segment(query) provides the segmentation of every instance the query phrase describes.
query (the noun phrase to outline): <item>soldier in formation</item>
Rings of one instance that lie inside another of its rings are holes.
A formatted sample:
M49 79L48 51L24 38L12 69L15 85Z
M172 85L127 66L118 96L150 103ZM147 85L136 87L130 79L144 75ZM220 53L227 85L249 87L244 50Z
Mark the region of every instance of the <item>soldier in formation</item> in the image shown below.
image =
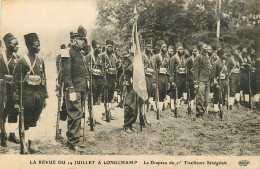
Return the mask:
M28 147L28 152L33 153L37 152L34 141L35 137L38 133L36 126L42 111L46 106L46 101L45 101L48 96L46 82L45 66L44 62L38 55L40 48L40 41L36 33L30 33L25 35L24 36L26 45L28 49L28 54L21 57L17 62L14 70L13 77L13 89L14 91L13 96L15 104L14 107L18 109L19 111L23 110L24 115L25 143ZM23 104L19 104L23 99ZM20 83L23 83L22 88ZM26 152L26 150L23 151Z

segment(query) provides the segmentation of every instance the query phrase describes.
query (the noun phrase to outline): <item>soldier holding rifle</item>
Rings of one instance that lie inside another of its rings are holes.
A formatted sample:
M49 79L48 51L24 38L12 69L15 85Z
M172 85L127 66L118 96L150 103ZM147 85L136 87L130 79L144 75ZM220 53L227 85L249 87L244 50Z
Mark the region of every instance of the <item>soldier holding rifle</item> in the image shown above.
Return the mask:
M2 138L1 137L2 142L2 146L7 146L4 140L7 140L5 137L5 125L7 117L8 117L8 122L9 126L8 127L10 132L8 140L14 143L19 144L20 140L16 137L15 132L18 127L17 120L18 115L18 111L14 108L14 102L12 98L12 86L13 74L14 68L17 62L17 61L20 57L16 54L18 50L18 42L16 38L10 33L9 33L5 35L3 39L6 46L6 51L3 55L2 58L5 64L4 65L5 73L6 89L7 99L6 106L3 111L2 117L1 118L3 121L1 128L1 133L4 133L0 136L5 138Z
M34 136L37 135L37 122L40 116L43 109L46 105L45 99L48 98L46 83L45 65L43 60L37 55L40 50L40 42L38 37L36 33L30 33L24 36L26 45L28 49L28 54L20 58L17 62L14 72L13 86L14 88L14 98L16 101L15 107L19 109L21 114L20 113L21 121L20 128L23 130L23 125L25 130L25 131L19 131L22 133L24 132L25 140L26 144L28 139L28 147L29 153L35 153L36 151L34 140ZM26 145L23 145L25 149ZM22 143L24 144L24 139ZM26 150L23 151L26 152Z
M160 118L164 103L164 101L166 97L169 85L168 83L169 81L169 61L169 57L167 53L167 44L162 40L161 40L157 42L157 46L159 47L159 52L158 54L154 56L153 60L154 60L155 69L156 73L156 89L158 92L156 90L156 95L155 96L157 104L157 108L159 109L157 113L157 119L159 119Z
M118 60L115 54L113 49L114 43L112 40L106 40L106 47L104 52L99 55L99 57L102 61L102 70L104 73L104 82L103 80L104 86L104 92L103 96L105 109L106 112L102 114L102 118L106 121L109 122L114 119L111 115L111 113L110 111L112 107L112 102L114 94L116 81L117 72L118 64Z
M214 111L217 113L219 113L221 120L223 117L223 110L222 108L225 103L225 97L227 93L227 85L230 83L227 81L228 71L226 65L226 54L225 54L223 49L219 49L221 50L218 50L217 54L219 57L219 59L214 62L211 74L211 78L213 79L214 83L213 90L214 94L213 95Z

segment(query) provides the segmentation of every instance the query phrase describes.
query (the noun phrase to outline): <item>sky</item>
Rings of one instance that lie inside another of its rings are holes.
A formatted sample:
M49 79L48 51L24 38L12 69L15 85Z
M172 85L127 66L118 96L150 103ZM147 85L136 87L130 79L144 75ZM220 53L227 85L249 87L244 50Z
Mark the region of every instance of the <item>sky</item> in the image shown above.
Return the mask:
M95 27L95 24L98 13L96 9L96 2L93 0L37 0L2 0L1 5L1 20L0 35L1 39L7 33L12 33L18 39L19 45L19 51L25 51L26 47L24 41L24 35L30 33L37 33L39 37L41 44L41 52L55 51L59 50L61 44L66 43L64 44L69 44L69 33L72 31L77 31L78 26L81 25L87 29L88 33L87 37L91 34L91 30Z

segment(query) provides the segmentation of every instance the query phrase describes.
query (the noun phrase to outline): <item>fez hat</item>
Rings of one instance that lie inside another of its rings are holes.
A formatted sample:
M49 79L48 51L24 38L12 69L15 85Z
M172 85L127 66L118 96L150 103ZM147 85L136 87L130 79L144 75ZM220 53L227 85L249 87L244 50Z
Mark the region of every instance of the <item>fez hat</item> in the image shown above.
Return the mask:
M99 44L97 41L93 40L92 40L91 44L93 49L94 48L95 48L97 44Z
M166 44L164 40L159 40L157 43L158 47L160 47L164 44Z
M36 33L31 33L24 35L25 41L27 47L31 47L32 46L34 42L39 41L39 39Z
M174 49L174 46L173 45L169 45L168 49Z
M11 33L6 34L3 38L3 39L6 45L11 41L11 40L16 39Z
M183 44L181 42L177 42L175 46L176 46L177 50L181 45L183 48Z
M106 45L114 45L114 42L111 40L106 40Z
M198 49L199 50L200 50L204 44L201 40L200 43L199 41L197 47Z
M60 48L62 49L66 49L66 45L64 44L62 44Z

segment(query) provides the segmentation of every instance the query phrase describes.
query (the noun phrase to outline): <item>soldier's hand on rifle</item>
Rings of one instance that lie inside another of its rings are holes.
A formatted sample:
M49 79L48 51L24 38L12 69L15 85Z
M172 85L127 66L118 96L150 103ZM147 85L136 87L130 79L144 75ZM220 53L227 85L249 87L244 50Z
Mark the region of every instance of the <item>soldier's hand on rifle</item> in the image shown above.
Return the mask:
M194 84L194 88L197 89L198 89L198 82L195 81Z
M20 108L19 104L14 104L14 108L19 112L20 112Z
M173 83L172 81L172 85L175 89L176 85L174 82Z

